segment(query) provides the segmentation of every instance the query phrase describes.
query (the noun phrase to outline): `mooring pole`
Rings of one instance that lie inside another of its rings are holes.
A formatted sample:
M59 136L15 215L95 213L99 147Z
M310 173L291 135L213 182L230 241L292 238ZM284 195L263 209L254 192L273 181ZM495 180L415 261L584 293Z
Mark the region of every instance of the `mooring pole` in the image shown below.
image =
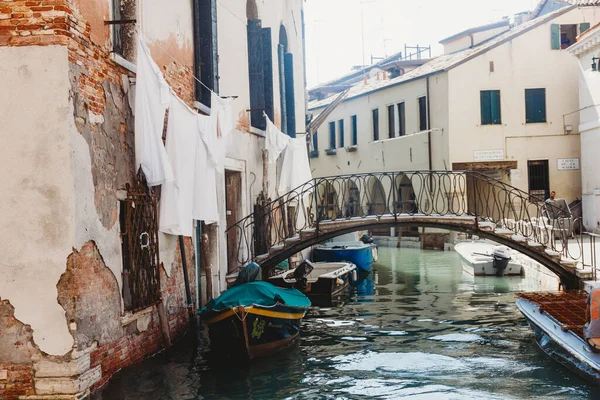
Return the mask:
M187 305L190 321L191 327L195 332L195 317L193 307L193 303L192 299L188 273L187 262L185 251L184 237L181 235L179 235L179 244L182 261L182 265L183 271Z

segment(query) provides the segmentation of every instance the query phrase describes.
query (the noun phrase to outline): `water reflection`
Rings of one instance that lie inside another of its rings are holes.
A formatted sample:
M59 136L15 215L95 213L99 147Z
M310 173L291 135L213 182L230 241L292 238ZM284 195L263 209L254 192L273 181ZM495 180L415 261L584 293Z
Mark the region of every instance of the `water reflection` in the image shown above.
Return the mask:
M180 343L168 357L160 356L122 372L93 400L148 399L369 399L391 399L407 397L411 399L484 399L550 398L555 399L592 398L592 387L551 360L537 348L527 323L514 306L514 292L529 290L556 290L557 281L546 274L527 270L525 277L474 277L463 272L458 256L453 252L437 252L412 249L381 249L374 274L362 278L350 292L330 304L312 308L304 321L300 346L277 357L246 365L209 362L203 347L194 355L190 343Z

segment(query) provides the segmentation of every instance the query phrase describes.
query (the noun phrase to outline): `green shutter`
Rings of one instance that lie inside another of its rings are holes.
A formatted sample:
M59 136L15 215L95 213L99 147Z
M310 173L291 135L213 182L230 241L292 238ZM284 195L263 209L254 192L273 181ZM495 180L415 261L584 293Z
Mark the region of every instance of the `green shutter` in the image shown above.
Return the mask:
M541 123L546 122L546 102L545 89L526 89L525 93L526 107L526 123Z
M560 40L560 25L556 24L552 24L551 27L551 46L552 50L559 50L561 49Z
M481 125L489 125L492 123L490 91L481 91L480 93L481 121Z
M590 28L590 23L581 23L580 26L580 34L584 33L586 31Z
M501 117L500 94L500 90L494 90L490 91L490 95L491 117L491 124L501 124Z

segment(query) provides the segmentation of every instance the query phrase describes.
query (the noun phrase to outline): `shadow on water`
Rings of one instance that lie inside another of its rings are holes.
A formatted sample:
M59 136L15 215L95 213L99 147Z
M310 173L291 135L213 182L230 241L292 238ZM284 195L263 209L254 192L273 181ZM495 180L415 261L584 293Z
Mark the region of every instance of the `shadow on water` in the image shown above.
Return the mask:
M464 272L456 253L380 248L379 261L371 274L362 276L348 292L326 303L315 302L303 322L299 345L270 358L248 363L211 357L206 351L208 342L204 330L199 337L199 347L196 353L189 336L178 342L171 351L120 372L93 400L112 400L281 399L470 399L514 399L527 398L576 399L593 398L595 389L550 359L537 347L530 329L514 304L515 292L525 290L555 290L554 283L532 275L521 278L472 277Z

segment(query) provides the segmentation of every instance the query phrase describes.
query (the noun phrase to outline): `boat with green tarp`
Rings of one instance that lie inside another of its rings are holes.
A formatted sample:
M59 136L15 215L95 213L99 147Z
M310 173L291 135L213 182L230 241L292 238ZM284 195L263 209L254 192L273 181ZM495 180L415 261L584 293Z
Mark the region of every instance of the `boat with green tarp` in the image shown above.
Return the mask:
M251 359L262 357L274 353L291 345L295 342L299 335L301 321L311 304L310 299L296 289L285 289L279 288L267 282L257 281L237 285L226 291L216 299L211 300L204 308L198 311L201 318L208 325L211 349L216 352L233 356L241 356Z

